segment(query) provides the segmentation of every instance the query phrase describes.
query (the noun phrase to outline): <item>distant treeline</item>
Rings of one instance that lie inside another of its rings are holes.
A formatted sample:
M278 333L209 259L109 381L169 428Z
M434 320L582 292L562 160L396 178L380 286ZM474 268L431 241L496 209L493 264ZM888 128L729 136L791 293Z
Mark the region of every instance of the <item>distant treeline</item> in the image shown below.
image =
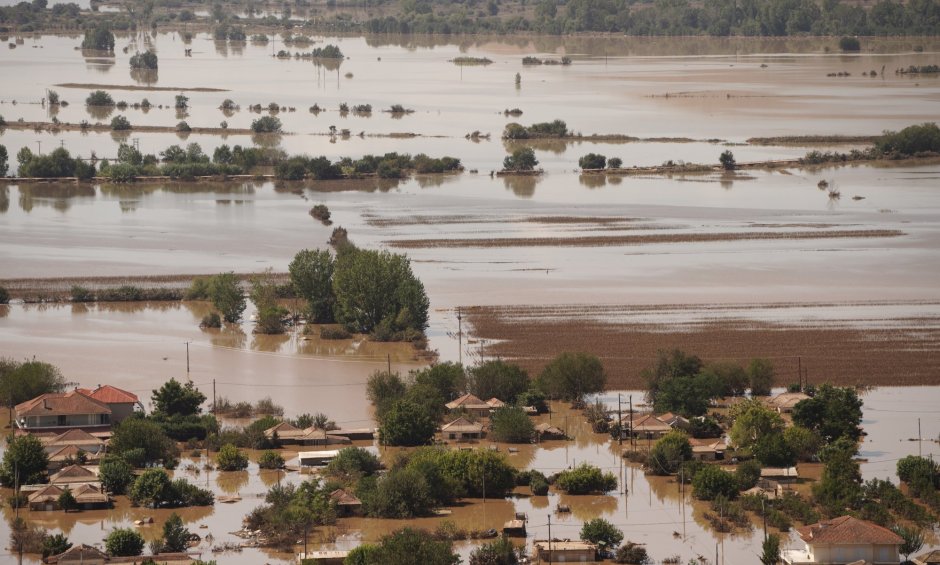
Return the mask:
M426 34L489 33L504 34L526 32L549 34L568 34L586 32L606 32L633 35L789 36L798 35L940 35L940 0L881 0L869 7L838 0L710 0L704 3L685 0L474 0L330 0L335 9L329 16L300 20L302 9L297 10L297 18L292 19L288 10L281 19L271 15L240 19L241 24L289 29L300 28L363 33ZM135 29L138 23L124 14L99 14L80 10L75 3L57 4L48 9L46 0L35 0L0 8L0 30L34 31L60 29L86 29L106 20L116 30ZM156 26L201 20L193 11L210 2L186 2L183 10L178 0L158 0L136 15ZM383 15L366 20L357 19L349 9L368 8ZM213 6L213 18L223 22L226 16Z

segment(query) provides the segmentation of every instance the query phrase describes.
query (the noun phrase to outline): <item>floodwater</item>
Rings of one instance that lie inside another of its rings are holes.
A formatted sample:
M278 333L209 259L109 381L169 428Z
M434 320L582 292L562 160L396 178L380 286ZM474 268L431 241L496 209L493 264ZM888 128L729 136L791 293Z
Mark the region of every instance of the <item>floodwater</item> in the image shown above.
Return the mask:
M273 102L296 110L277 113L288 133L276 139L164 133L44 133L6 128L0 135L12 158L21 147L44 152L61 145L83 156L115 157L119 141L134 142L146 153L196 141L208 154L220 144L273 143L285 150L334 158L392 151L459 156L468 170L460 175L420 176L404 181L271 182L127 185L24 184L0 186L0 278L283 271L297 249L324 246L331 230L308 216L311 206L324 202L357 245L407 250L432 302L430 345L446 360L479 360L484 342L468 339L458 348L455 307L481 305L690 305L656 313L676 326L746 311L755 319L793 324L849 321L857 327L894 327L935 314L940 270L940 164L876 166L658 177L589 177L576 173L578 157L592 151L622 158L627 166L677 161L714 162L729 142L738 161L797 158L810 147L743 145L750 136L869 134L936 119L940 78L895 76L896 67L935 63L940 44L934 39L866 40L866 53L849 56L827 52L831 39L444 38L318 37L318 42L339 44L348 59L330 69L302 60L274 60L270 53L284 47L279 39L266 46L219 44L200 32L187 44L178 33L119 37L114 58L81 53L77 36L28 37L18 48L0 50L0 74L18 77L0 90L0 112L7 121L103 121L122 113L134 124L247 127L259 115L246 107ZM421 366L413 351L397 345L253 335L250 324L217 332L198 329L205 304L0 305L0 355L47 359L82 386L112 383L145 398L169 377L186 378L189 342L189 377L204 392L237 401L270 397L291 415L321 410L346 428L372 425L363 385L370 372L389 366L402 372ZM499 528L516 511L528 513L530 537L547 535L548 514L552 515L552 536L575 538L583 521L601 515L625 530L627 540L647 543L654 558L714 556L717 543L721 563L751 562L761 540L758 530L720 537L703 526L701 510L668 479L645 478L638 469L623 465L608 437L593 435L578 417L559 408L551 422L568 428L575 440L522 447L508 458L518 467L552 472L588 460L620 476L618 491L602 497L513 497L504 501L469 501L445 517L410 521L433 527L446 518L467 529ZM865 478L891 476L896 459L912 453L939 454L937 443L915 442L919 416L924 438L937 438L936 388L877 389L865 396ZM246 473L195 473L183 462L177 473L243 499L234 505L181 511L193 530L227 542L276 477L252 465ZM532 143L547 174L540 177L492 178L489 174L516 145L499 140L504 125L558 119L577 132L676 139L625 143L578 141ZM158 532L165 514L120 506L110 511L30 516L44 525L65 530L73 541L98 543L109 529L149 513L157 519L145 532ZM227 92L191 92L186 116L171 109L176 91L111 90L116 100L149 101L164 108L91 114L82 102L92 88L55 87L63 83L222 89ZM316 536L344 548L375 539L401 522L352 519ZM673 233L682 242L621 245L537 246L524 240ZM131 75L127 60L143 44L157 49L161 68L148 76ZM226 563L287 562L291 555L250 550L219 556ZM572 66L521 67L522 55L572 56ZM699 242L696 234L764 234L762 238ZM71 104L55 111L38 103L50 87ZM448 61L459 55L490 57L489 66L459 67ZM373 105L372 116L339 115L339 103ZM457 247L415 247L415 240L463 240ZM817 231L819 239L767 238L768 234ZM380 111L396 103L416 110L400 119ZM519 238L512 247L484 247L493 238ZM242 107L229 116L217 108L228 97ZM816 187L822 179L842 191L839 199ZM559 501L572 506L571 516L552 514ZM892 237L864 237L863 231L900 231ZM826 231L856 231L856 237L826 238ZM476 129L492 137L475 142L463 137ZM519 107L525 114L511 119L502 110ZM331 124L351 135L326 136ZM309 113L315 102L326 111Z

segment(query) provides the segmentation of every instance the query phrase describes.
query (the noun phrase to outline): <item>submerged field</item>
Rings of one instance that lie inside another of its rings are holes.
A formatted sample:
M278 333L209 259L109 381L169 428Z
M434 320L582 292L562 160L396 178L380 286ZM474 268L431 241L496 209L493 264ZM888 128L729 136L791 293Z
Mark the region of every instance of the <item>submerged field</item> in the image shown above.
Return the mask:
M264 143L290 152L339 158L394 152L460 157L466 170L458 175L419 175L400 181L376 179L284 182L77 184L72 182L0 184L0 285L65 293L72 284L132 282L184 287L192 274L283 271L301 248L325 248L332 229L309 217L310 206L324 203L358 246L407 252L431 299L430 347L444 360L512 359L534 373L561 350L585 350L600 354L609 374L608 388L641 400L641 372L661 349L681 348L711 360L773 359L780 387L797 380L801 368L810 382L916 387L878 389L865 396L865 478L891 476L895 459L917 451L915 418L924 415L924 438L940 433L930 416L940 394L940 198L937 162L622 177L578 174L578 159L590 151L624 159L624 166L655 166L669 160L712 164L727 149L741 162L798 158L810 150L860 148L881 131L937 119L938 77L894 75L894 68L937 63L940 43L929 39L868 40L861 55L836 54L833 39L438 38L316 37L318 44L337 43L348 57L334 70L301 59L276 60L268 46L219 44L202 32L186 44L178 33L119 37L116 57L84 57L74 36L36 36L0 53L0 73L9 78L0 94L0 112L7 122L108 122L120 113L136 124L166 129L183 119L206 133L0 130L12 162L22 146L45 153L60 145L81 156L115 157L120 142L136 143L145 154L195 142L209 155L220 145ZM168 377L189 377L209 396L213 387L233 402L270 396L291 415L322 410L345 427L368 427L374 420L363 389L367 375L389 365L404 372L424 364L409 347L357 340L321 341L292 332L282 336L256 336L250 323L218 331L198 329L206 303L162 303L0 305L0 355L46 359L82 386L111 383L147 398ZM551 423L570 426L574 441L523 447L509 459L519 468L557 469L588 460L619 475L620 488L609 496L471 500L449 517L464 528L499 527L516 510L530 513L530 538L546 535L545 517L559 500L572 505L573 515L553 522L553 534L574 538L583 521L602 515L651 548L653 557L714 555L716 542L726 563L747 562L760 548L759 530L731 536L711 533L687 494L681 498L676 484L625 465L607 436L591 434L584 421L560 407ZM238 504L186 512L184 519L226 542L277 477L251 466L245 473L185 474L218 492L243 496ZM45 527L62 529L76 542L99 543L104 531L145 513L120 505L111 511L29 516ZM502 141L507 122L530 123L563 119L574 133L626 135L634 139ZM346 549L401 525L395 521L352 519L316 538ZM265 139L207 128L246 129L261 115L247 106L275 102L287 135ZM506 155L519 146L531 146L546 173L538 177L491 177ZM132 104L146 97L158 108L95 113L82 103L91 89L109 86L114 98ZM147 77L129 71L128 57L146 43L160 54L160 71ZM252 549L218 556L225 563L289 562L294 555ZM523 55L572 56L571 66L522 67ZM47 88L57 90L70 106L56 109L39 103ZM450 60L461 55L490 58L490 66L456 66ZM373 105L371 116L339 113L343 103ZM179 88L191 99L183 117L171 106ZM380 111L395 103L416 110L402 117ZM227 97L241 107L229 113L218 108ZM185 342L191 342L191 371L186 373ZM419 523L433 528L442 518L424 518ZM842 195L818 188L823 179ZM458 306L464 334L458 343ZM331 125L350 134L328 135ZM491 137L466 139L474 130Z

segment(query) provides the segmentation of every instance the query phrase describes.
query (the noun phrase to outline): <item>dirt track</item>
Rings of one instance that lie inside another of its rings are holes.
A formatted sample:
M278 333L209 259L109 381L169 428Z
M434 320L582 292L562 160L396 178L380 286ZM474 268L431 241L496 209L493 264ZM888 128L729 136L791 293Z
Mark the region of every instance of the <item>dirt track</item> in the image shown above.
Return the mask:
M535 376L551 358L563 351L585 351L600 356L608 373L608 389L644 389L646 384L639 373L654 362L658 351L678 348L698 355L707 361L730 360L744 364L754 357L771 358L775 364L778 376L775 384L782 386L798 380L798 367L805 369L810 383L830 382L842 385L862 384L904 386L940 384L940 318L892 319L890 328L860 329L847 324L790 325L759 322L742 318L715 322L701 321L683 325L626 321L637 313L637 308L624 305L597 307L573 305L561 307L541 306L475 307L466 310L475 338L488 341L484 352L487 357L497 356L518 363ZM646 320L667 309L674 313L676 306L640 308ZM699 318L709 306L687 306L688 311Z

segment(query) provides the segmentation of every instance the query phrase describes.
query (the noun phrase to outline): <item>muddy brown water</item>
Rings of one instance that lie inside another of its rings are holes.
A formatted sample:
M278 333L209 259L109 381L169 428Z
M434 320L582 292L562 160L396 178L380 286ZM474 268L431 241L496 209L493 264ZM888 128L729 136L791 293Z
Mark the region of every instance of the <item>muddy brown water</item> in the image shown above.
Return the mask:
M418 176L406 181L96 185L63 183L0 186L0 278L172 275L228 271L283 270L298 248L323 247L331 232L307 214L312 205L324 202L357 244L374 248L414 239L556 238L670 234L680 241L639 246L411 249L409 255L432 300L430 342L443 359L471 362L500 351L500 333L465 334L459 351L454 307L533 307L552 312L552 343L566 343L572 314L609 327L625 319L676 334L728 320L787 328L823 327L899 334L935 331L940 244L937 164L829 168L663 177L609 178L576 174L578 157L591 151L622 157L627 165L658 165L669 159L713 164L722 151L753 136L869 134L935 119L940 79L894 76L894 67L935 63L940 45L932 39L870 40L870 52L849 56L824 52L832 39L765 40L542 38L318 38L338 44L350 58L329 72L308 61L274 61L269 46L220 46L201 33L193 41L189 59L177 34L159 34L149 40L161 57L156 76L132 76L121 48L114 58L83 57L76 37L43 36L0 54L0 72L11 77L0 93L0 111L7 120L107 121L119 113L140 124L170 127L183 118L195 127L246 127L259 115L246 106L274 101L297 110L278 113L291 135L261 140L241 135L0 131L11 157L22 147L45 152L60 144L83 156L114 157L119 141L137 142L145 153L197 141L208 154L220 144L270 143L289 151L340 157L392 151L460 156L469 171L460 175ZM214 378L218 393L234 401L271 397L289 413L323 411L347 428L371 425L363 384L370 373L389 364L402 372L421 366L413 351L392 343L303 341L299 335L255 336L249 324L215 333L198 330L205 304L0 305L0 355L43 358L60 366L68 378L86 386L109 382L144 397L169 377L186 378L186 341L190 341L190 378L209 396ZM716 543L726 563L752 562L761 538L758 530L721 537L702 526L701 509L680 496L676 484L624 466L607 438L584 431L585 423L568 414L575 441L523 447L509 457L517 467L553 471L588 460L621 476L617 492L598 497L514 497L505 501L467 501L446 517L417 520L430 528L446 518L465 528L498 527L516 510L530 514L530 537L547 535L547 517L562 498L574 512L552 518L554 536L575 538L583 521L601 515L625 530L627 539L648 543L653 556L713 557ZM882 388L866 395L865 478L890 476L897 458L919 451L937 455L937 444L910 441L921 417L924 437L937 437L937 388ZM692 142L532 142L546 174L541 177L490 178L514 145L497 139L507 121L527 123L563 118L575 132L696 139ZM178 472L242 502L182 511L191 528L226 542L276 478L252 466L244 473L192 473L184 462ZM82 103L89 89L55 88L71 105L55 110L37 104L45 89L64 83L227 88L227 93L191 92L188 115L176 115L172 92L114 90L115 99L137 102L145 97L164 108L90 114ZM48 527L67 530L73 542L99 543L109 529L150 512L120 504L111 511L29 516ZM315 535L345 548L376 539L402 522L355 519ZM769 232L894 230L905 235L888 238L738 240L734 234ZM734 146L738 161L793 159L809 147ZM750 357L762 344L744 350L723 336L697 335L713 357ZM287 562L293 556L260 550L216 556L224 563ZM572 67L522 68L520 59L527 54L571 54ZM627 371L637 371L649 362L621 341L614 346ZM373 104L372 117L338 115L339 102ZM447 61L461 54L494 59L488 67L458 67ZM828 349L816 347L818 356L838 357L846 334L834 334ZM378 110L398 102L417 111L398 120ZM217 108L226 97L242 106L229 117ZM936 358L932 345L915 351L910 360ZM160 511L144 536L154 537L167 513ZM331 125L350 129L350 136L321 136ZM839 199L816 187L821 179L842 191ZM493 137L475 142L463 137L476 129ZM508 119L501 111L521 107L524 116ZM885 65L886 77L860 75ZM410 131L419 137L368 137ZM315 116L306 110L315 102L327 110ZM709 234L718 241L690 241L695 234ZM798 346L787 352L788 362L806 350ZM512 83L516 71L524 76L519 90ZM848 70L852 77L825 77Z

